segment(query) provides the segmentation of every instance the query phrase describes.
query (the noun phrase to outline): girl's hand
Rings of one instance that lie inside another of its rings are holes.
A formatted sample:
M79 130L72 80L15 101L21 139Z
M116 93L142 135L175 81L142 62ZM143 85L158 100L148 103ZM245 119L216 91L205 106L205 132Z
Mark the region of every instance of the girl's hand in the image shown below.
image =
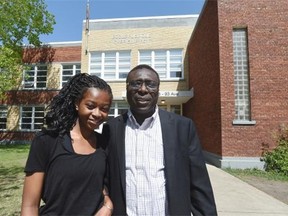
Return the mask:
M109 196L107 195L105 195L104 198L104 203L102 207L100 209L95 215L96 216L111 216L113 212L113 204Z
M113 211L113 209L110 209L111 207L107 205L104 204L100 209L95 215L96 216L111 216Z

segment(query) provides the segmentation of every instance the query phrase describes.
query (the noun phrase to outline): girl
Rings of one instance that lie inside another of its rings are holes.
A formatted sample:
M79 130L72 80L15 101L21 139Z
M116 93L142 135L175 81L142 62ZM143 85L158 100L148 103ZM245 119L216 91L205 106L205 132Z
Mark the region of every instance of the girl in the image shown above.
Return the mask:
M104 178L106 170L106 163L105 140L101 134L94 132L106 119L108 115L113 96L110 86L103 80L96 76L91 76L85 73L81 73L74 76L60 91L52 100L49 106L45 121L46 127L36 135L32 142L25 170L26 175L24 183L21 212L21 216L46 215L111 215L113 207L111 200L106 196L104 188Z

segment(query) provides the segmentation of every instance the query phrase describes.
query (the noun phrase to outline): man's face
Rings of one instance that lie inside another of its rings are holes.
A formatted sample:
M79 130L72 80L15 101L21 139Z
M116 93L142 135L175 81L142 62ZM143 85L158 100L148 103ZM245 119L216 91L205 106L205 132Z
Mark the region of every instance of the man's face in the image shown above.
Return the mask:
M157 104L159 93L159 81L157 76L154 71L144 68L142 68L137 70L130 72L127 79L127 89L126 87L127 94L127 98L130 108L134 115L138 115L146 118L154 114L156 104Z

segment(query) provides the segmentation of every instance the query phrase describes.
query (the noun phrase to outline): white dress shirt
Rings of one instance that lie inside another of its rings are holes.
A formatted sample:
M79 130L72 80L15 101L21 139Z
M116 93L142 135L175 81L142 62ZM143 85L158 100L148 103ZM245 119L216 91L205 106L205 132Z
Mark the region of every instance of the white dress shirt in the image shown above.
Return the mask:
M128 112L128 118L125 133L125 146L126 168L126 196L127 214L130 216L150 215L157 216L165 215L166 194L165 191L164 160L164 155L162 135L160 120L158 113L158 107L156 107L155 113L144 121L141 126L136 121L130 110Z

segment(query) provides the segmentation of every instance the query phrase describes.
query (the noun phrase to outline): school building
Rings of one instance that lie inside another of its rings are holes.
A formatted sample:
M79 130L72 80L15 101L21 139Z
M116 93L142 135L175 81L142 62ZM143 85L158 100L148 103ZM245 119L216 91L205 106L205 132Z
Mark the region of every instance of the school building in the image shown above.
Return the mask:
M286 0L272 1L267 0L241 1L210 0L205 2L201 15L191 15L89 20L89 23L83 20L82 41L51 43L39 49L27 47L22 59L30 65L29 70L24 71L21 86L6 93L8 98L0 103L0 138L2 142L9 140L15 142L31 140L36 131L41 129L46 105L73 74L83 72L98 75L111 85L114 97L109 116L112 118L126 111L128 107L126 100L126 87L125 80L130 69L141 63L149 64L158 71L161 80L158 104L161 108L194 119L207 161L219 167L244 168L264 168L261 160L262 144L269 143L271 148L275 147L274 133L280 126L288 123L288 21Z

